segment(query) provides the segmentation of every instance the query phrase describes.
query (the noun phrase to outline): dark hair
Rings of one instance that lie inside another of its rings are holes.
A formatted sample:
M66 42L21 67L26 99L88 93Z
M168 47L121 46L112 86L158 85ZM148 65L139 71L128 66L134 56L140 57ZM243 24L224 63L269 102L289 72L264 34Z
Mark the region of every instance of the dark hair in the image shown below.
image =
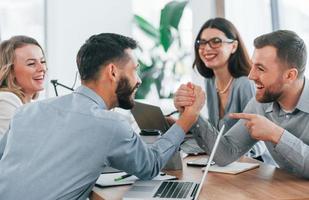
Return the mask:
M33 38L27 36L21 35L17 35L19 36L14 36L7 40L2 41L0 45L0 90L3 91L9 91L14 93L15 94L24 102L24 93L19 85L16 80L13 71L13 65L15 57L15 49L23 47L27 45L35 45L39 47L42 51L43 56L44 52L42 48L38 42ZM33 97L34 100L38 97L38 93L37 92Z
M111 62L124 61L128 56L125 51L125 50L129 48L134 49L137 47L137 43L134 39L120 35L112 33L102 33L100 34L91 36L82 46L78 52L76 60L81 79L82 80L95 80L98 78L97 76L102 67Z
M235 78L242 76L246 76L249 74L251 67L249 56L241 37L239 33L235 27L231 22L226 19L222 18L213 18L205 22L201 28L195 40L195 44L194 48L195 54L195 58L193 64L193 69L196 65L198 71L202 76L206 78L210 78L214 76L213 70L207 67L201 59L199 55L198 49L197 40L199 40L202 33L204 29L210 28L214 28L220 30L225 34L227 38L238 41L238 47L236 51L230 57L228 61L228 69L231 75Z
M262 35L258 37L254 40L254 45L256 49L262 48L266 46L274 46L277 50L277 56L281 62L288 64L288 67L291 68L295 67L298 71L298 78L303 77L305 69L307 57L307 53L306 46L304 42L295 32L287 30L280 30Z

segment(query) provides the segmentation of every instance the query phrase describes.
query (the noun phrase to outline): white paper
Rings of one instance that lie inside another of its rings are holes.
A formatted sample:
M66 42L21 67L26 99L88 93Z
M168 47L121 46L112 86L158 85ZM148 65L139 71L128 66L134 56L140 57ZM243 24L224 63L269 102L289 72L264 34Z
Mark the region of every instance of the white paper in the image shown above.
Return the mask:
M115 179L127 174L128 173L123 172L119 172L117 173L113 173L101 174L97 181L96 180L96 185L100 186L101 187L115 186L120 185L125 185L132 184L139 179L135 176L131 176L121 180L115 181ZM154 177L153 180L172 180L177 178L174 176L168 175L164 173L161 172L158 176Z
M230 164L225 166L220 166L216 165L210 166L209 171L214 172L226 173L231 174L236 174L250 170L258 167L260 165L257 163L250 163L238 162L234 162ZM203 169L204 171L204 168Z

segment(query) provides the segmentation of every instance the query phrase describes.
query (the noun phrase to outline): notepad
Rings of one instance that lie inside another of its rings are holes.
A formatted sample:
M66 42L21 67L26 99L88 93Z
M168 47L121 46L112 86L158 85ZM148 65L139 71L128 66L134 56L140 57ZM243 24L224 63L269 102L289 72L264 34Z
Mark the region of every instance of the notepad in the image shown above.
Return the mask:
M237 174L250 170L260 167L258 166L261 164L257 163L252 163L238 162L234 162L228 165L224 166L222 166L214 165L209 168L209 171L214 172L230 174ZM201 169L204 170L204 168Z
M106 187L124 185L129 185L134 183L134 182L139 179L135 176L133 176L133 175L127 178L121 180L115 181L115 179L120 177L126 174L125 172L117 172L119 173L115 173L101 174L100 176L96 182L96 186L101 187ZM154 177L153 180L174 180L177 178L174 176L172 176L161 172L158 176Z

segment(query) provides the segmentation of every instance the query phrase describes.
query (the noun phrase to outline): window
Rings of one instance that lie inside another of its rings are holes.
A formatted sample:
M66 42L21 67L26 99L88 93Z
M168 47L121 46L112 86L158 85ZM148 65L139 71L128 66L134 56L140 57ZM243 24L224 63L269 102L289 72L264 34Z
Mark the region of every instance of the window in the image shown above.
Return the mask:
M44 48L45 44L44 31L44 0L26 0L28 1L20 0L0 0L0 40L4 40L9 38L14 35L26 35L35 38Z
M291 30L295 32L305 41L307 49L307 53L308 52L309 44L309 12L308 14L309 6L309 1L305 0L292 0L294 1L286 0L279 0L278 3L279 25L280 29L286 29ZM307 68L305 72L305 76L307 77L309 76L308 59L307 62Z
M271 10L270 4L270 0L237 0L229 1L225 0L225 17L233 23L236 27L240 33L249 52L249 55L252 55L254 48L253 44L253 40L258 36L272 31Z

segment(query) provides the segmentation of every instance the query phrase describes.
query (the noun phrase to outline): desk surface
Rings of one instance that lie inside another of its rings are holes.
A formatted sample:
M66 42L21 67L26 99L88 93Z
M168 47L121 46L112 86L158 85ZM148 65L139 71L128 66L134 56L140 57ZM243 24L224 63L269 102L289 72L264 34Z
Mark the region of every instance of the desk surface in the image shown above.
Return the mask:
M199 199L215 200L225 200L235 199L239 200L246 199L269 199L267 200L281 199L300 200L309 199L309 180L301 179L281 170L269 165L261 164L259 168L255 169L236 175L232 175L219 173L209 172L207 176L207 180L204 184ZM92 200L121 200L124 192L128 190L130 186L118 186L103 189L95 187L91 197ZM200 167L187 167L185 162L198 157L189 157L184 159L183 166L183 170L171 171L167 171L167 173L176 176L180 179L185 180L200 181L202 176L202 172ZM244 161L251 162L257 162L247 158Z

